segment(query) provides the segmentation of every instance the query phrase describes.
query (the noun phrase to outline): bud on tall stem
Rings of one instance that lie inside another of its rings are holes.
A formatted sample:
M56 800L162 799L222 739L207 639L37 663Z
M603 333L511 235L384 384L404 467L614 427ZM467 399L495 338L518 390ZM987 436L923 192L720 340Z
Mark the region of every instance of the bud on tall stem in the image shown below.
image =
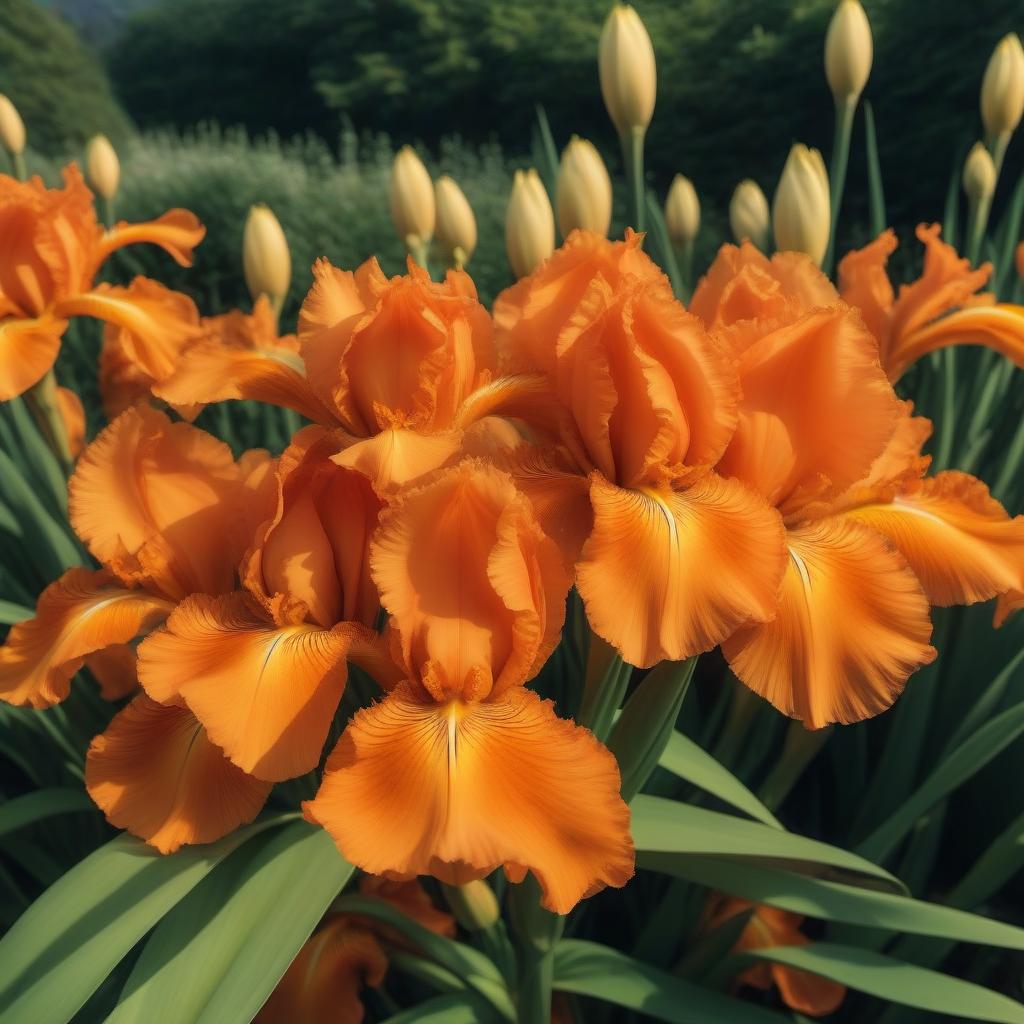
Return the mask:
M997 177L1011 136L1018 126L1024 114L1024 48L1016 33L1008 33L997 45L987 65L982 84L980 98L980 107L986 134L986 141L993 156Z
M24 159L24 151L26 143L26 134L24 124L18 111L13 103L6 95L0 94L0 142L6 150L14 166L15 176L21 180L25 180L27 176Z
M730 201L729 212L730 226L735 240L739 245L747 238L762 251L766 252L770 243L771 228L768 201L760 187L753 180L747 179L738 184Z
M477 225L473 211L466 197L456 182L448 176L442 176L435 184L436 224L436 235L450 265L460 269L469 261L477 245Z
M527 276L554 252L555 234L554 215L544 186L536 170L532 169L526 171L516 171L506 213L506 246L509 262L517 278Z
M91 137L86 147L85 163L87 180L94 193L101 197L104 213L104 219L108 226L113 222L113 200L118 190L120 178L120 166L116 152L107 138L103 134Z
M275 314L279 316L291 282L291 258L286 238L279 222L269 207L259 204L251 207L246 223L243 236L243 263L246 282L254 301L262 294L269 298Z
M700 205L697 193L691 180L678 173L671 184L664 208L664 215L667 232L672 245L679 257L681 277L685 287L689 289L692 285L692 272L694 243L700 228Z
M606 107L619 135L633 191L635 228L643 231L645 195L643 171L643 149L645 135L653 114L657 88L656 64L652 42L642 21L634 9L627 4L616 4L605 21L599 43L599 74L602 93Z
M404 146L396 155L393 162L390 186L390 207L392 219L398 233L409 251L420 265L425 266L428 247L434 232L436 213L434 188L428 171L411 146Z
M610 225L612 210L612 184L603 160L597 150L589 141L573 136L563 152L559 169L556 198L559 229L564 239L575 229L583 229L606 236Z
M830 205L828 176L820 152L797 143L792 147L774 196L772 216L776 247L781 250L801 251L807 253L817 265L821 265L827 249L830 231Z
M963 188L968 200L968 225L966 255L972 264L977 264L996 185L997 171L991 155L981 142L977 142L972 148L965 162L962 177Z

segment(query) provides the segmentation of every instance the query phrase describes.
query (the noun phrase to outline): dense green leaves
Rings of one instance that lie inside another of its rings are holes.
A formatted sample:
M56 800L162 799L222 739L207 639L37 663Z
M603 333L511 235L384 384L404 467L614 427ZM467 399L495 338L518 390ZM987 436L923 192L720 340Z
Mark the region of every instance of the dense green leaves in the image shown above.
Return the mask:
M123 834L94 852L51 886L21 917L0 942L0 1019L15 1021L45 1021L58 1024L69 1020L137 941L222 860L249 839L284 819L269 819L240 830L213 845L184 848L172 856L163 856L131 835Z
M185 1020L199 1024L248 1024L355 869L340 856L327 833L302 821L293 821L275 832L256 837L226 859L163 919L147 942L126 984L119 1005L108 1019L111 1024L173 1024Z
M0 805L0 837L34 823L55 815L78 811L90 811L97 812L97 808L84 790L52 788L40 790L23 795Z

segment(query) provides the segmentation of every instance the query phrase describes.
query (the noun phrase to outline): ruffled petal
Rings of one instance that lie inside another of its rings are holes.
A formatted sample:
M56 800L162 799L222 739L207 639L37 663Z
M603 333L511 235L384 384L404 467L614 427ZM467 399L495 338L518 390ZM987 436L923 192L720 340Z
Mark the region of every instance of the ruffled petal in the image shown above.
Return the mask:
M34 618L14 625L0 651L0 699L12 704L44 708L64 700L69 695L71 679L82 666L87 656L111 646L124 643L151 629L169 614L174 605L142 590L128 590L106 573L74 567L41 592Z
M899 550L921 582L929 601L935 605L972 604L1012 591L1024 590L1024 516L1009 517L1001 504L989 494L986 484L964 473L949 470L910 486L891 501L868 504L848 511L845 515L883 534Z
M759 491L786 516L825 487L837 494L866 476L892 436L900 413L899 403L878 362L877 346L855 312L842 305L815 311L767 334L744 351L739 368L743 396L738 429L716 470L723 475L736 477Z
M84 448L86 427L84 407L78 395L70 389L58 386L55 390L55 396L57 408L65 433L72 458L76 458Z
M738 482L706 473L686 488L629 490L613 486L597 474L592 475L590 493L595 523L577 568L577 585L593 630L619 650L626 662L646 668L662 660L681 660L713 647L748 619L762 620L772 616L785 562L784 532L779 516L761 497Z
M873 241L863 248L849 252L839 261L838 270L840 293L843 300L859 311L866 325L878 342L884 364L888 349L889 327L895 296L886 268L888 260L898 245L895 233L890 227L884 231Z
M335 915L323 923L318 930L303 946L254 1020L254 1024L320 1024L329 1020L333 1024L362 1024L365 1012L360 997L363 986L380 986L386 973L388 961L384 951L372 931L349 915Z
M35 319L20 319L10 318L0 320L0 401L7 401L23 393L40 380L53 366L58 354L63 333L67 326L67 321L45 314Z
M555 716L551 703L517 686L494 702L441 704L419 699L411 688L402 685L380 703L357 713L332 753L317 798L303 805L307 818L326 827L345 857L367 871L407 876L429 873L453 883L483 876L505 863L518 876L527 868L535 874L544 892L544 905L555 913L567 913L580 899L608 885L620 887L632 877L634 856L629 830L629 811L619 795L619 772L613 756L588 731Z
M421 682L439 700L453 695L476 700L524 682L536 674L559 639L569 578L557 548L536 523L528 499L517 491L510 476L481 461L467 460L413 491L407 491L383 514L371 548L371 571L400 642L401 659L411 679Z
M119 222L103 235L95 250L95 261L96 267L116 250L128 245L140 243L151 243L165 250L180 266L187 267L192 266L193 250L205 237L206 229L194 214L184 209L171 209L155 220L137 223Z
M124 580L143 582L159 588L165 596L179 598L193 592L220 593L234 589L234 572L247 539L242 535L240 503L247 495L229 448L205 432L184 423L171 423L165 415L141 405L125 412L95 439L81 456L68 488L71 524L98 560L112 567Z
M161 705L142 693L114 717L107 729L93 740L87 753L85 778L87 791L114 827L125 829L165 854L175 852L182 844L211 843L254 819L265 802L272 784L251 777L231 763L207 737L203 728L187 708Z
M370 438L356 440L331 458L337 465L358 471L367 478L380 495L389 495L448 463L461 453L463 435L455 430L431 434L400 428L384 429Z
M737 677L785 714L803 721L808 728L820 728L834 722L851 723L878 714L894 702L912 671L932 661L937 653L928 643L931 633L928 601L904 559L876 533L839 516L788 531L789 558L776 617L767 623L745 626L722 644L722 649Z
M260 779L275 781L296 777L315 768L347 681L346 655L356 633L365 645L380 644L380 638L365 627L347 624L328 630L305 624L277 627L248 596L241 592L217 597L196 594L179 604L162 629L149 636L139 648L139 678L148 695L164 703L181 697L205 728L208 735L238 767Z
M106 700L114 702L135 693L139 688L136 660L136 648L132 643L116 644L86 656L85 663L86 667L99 684L101 696Z

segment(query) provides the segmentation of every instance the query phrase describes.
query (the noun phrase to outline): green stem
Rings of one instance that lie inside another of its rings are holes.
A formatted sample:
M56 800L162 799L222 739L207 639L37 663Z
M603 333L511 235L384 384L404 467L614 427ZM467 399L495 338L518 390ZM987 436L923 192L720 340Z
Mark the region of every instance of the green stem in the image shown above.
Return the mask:
M632 666L624 662L619 654L615 652L600 679L587 681L590 684L584 693L579 714L577 720L579 724L589 729L602 741L606 738L628 687L632 673Z
M956 396L957 376L957 354L955 348L951 346L939 353L942 390L942 407L941 418L938 425L939 431L938 443L934 459L936 471L948 468L951 464L957 416Z
M834 142L831 164L829 169L830 189L830 205L831 223L829 241L822 267L825 274L830 274L834 261L837 230L847 171L852 130L857 101L857 96L836 101Z
M112 197L101 196L100 199L100 211L102 220L104 225L109 228L113 226L115 219L114 201Z
M43 378L26 393L27 403L46 442L53 452L65 475L70 475L73 462L64 421L61 415L57 398L55 377L52 368Z
M23 152L11 153L11 157L14 168L15 177L22 181L27 180L28 176L26 163Z
M680 285L679 297L684 303L688 303L693 287L694 240L690 239L678 250Z
M762 786L759 794L763 805L774 811L785 799L808 766L822 749L832 732L831 728L808 730L800 721L792 721L789 725L781 755Z
M1012 132L1005 132L988 141L987 147L992 157L996 172L996 179L998 180Z
M644 170L644 150L645 128L633 128L630 133L622 138L622 143L627 173L633 198L634 229L639 232L645 230L645 193Z
M517 1024L548 1024L551 1020L551 1010L553 975L553 948L542 952L526 950L521 968L517 1007Z

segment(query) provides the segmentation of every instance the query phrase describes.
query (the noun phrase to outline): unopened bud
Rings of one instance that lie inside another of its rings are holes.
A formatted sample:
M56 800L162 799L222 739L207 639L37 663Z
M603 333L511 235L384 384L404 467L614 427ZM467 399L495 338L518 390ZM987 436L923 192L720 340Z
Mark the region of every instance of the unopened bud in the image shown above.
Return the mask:
M390 207L392 219L398 234L409 245L411 239L414 246L426 246L432 238L435 227L435 201L433 184L426 168L414 150L409 146L404 146L396 155L393 162L390 184Z
M977 142L971 149L965 162L962 177L963 188L972 206L988 201L994 193L996 182L996 170L991 155L981 142Z
M472 932L482 931L493 926L500 917L500 907L492 889L484 880L475 880L462 885L443 885L445 896L449 907L460 925L466 930Z
M510 265L518 278L525 277L551 255L554 249L555 233L554 216L544 185L535 169L527 171L516 171L506 214L506 247Z
M26 134L24 124L18 111L13 103L6 95L0 94L0 142L7 151L13 156L22 154L25 148L26 140Z
M830 209L829 182L823 159L819 151L797 143L792 147L778 184L773 201L772 219L776 249L805 252L820 267L827 248L830 231Z
M105 199L112 199L117 193L120 177L120 166L116 152L107 138L103 135L95 135L89 141L86 148L86 174L88 182L93 191Z
M567 237L574 229L582 229L606 236L610 225L612 210L612 184L603 160L594 146L588 141L574 136L563 151L559 171L556 195L559 228L563 237Z
M676 248L681 249L692 244L698 233L700 225L700 203L695 189L691 181L681 174L677 174L673 180L666 200L664 213L667 230L671 242Z
M656 97L657 82L655 56L651 39L640 17L632 7L626 4L616 4L605 21L599 44L599 74L602 93L609 115L621 137L637 132L645 132L652 118Z
M763 191L753 180L746 179L737 186L730 201L729 212L730 227L737 244L747 239L764 252L768 246L771 227L768 202Z
M825 41L825 68L827 81L837 103L856 103L866 84L871 70L873 55L873 45L871 29L865 12L859 0L841 0L830 22Z
M986 132L991 139L1010 134L1016 129L1024 115L1024 48L1017 33L1009 33L1000 40L987 65L982 84L980 102L982 117Z
M477 245L477 225L473 211L464 193L455 181L447 176L443 176L435 183L436 217L436 237L449 259L460 267L469 261Z
M250 208L243 235L243 260L246 283L254 300L264 293L270 299L275 311L279 313L291 284L291 259L286 237L274 213L266 205L258 204Z

